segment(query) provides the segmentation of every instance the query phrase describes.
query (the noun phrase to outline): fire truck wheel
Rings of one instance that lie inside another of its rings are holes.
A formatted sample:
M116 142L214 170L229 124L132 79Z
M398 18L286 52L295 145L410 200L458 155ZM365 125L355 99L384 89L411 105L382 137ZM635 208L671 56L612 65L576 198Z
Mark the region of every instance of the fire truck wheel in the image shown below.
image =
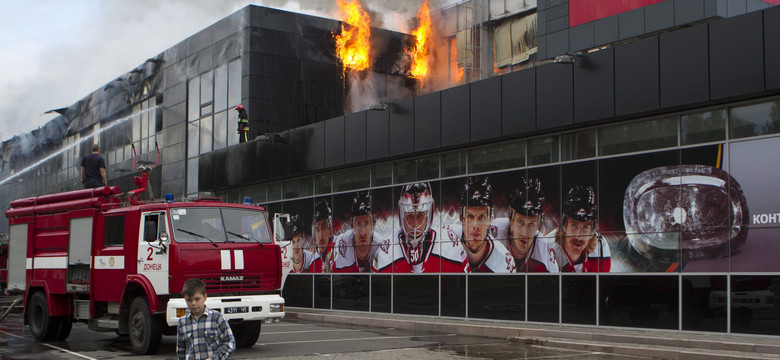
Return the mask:
M66 339L70 335L72 328L73 322L70 316L60 316L56 318L57 324L55 332L53 336L53 340L57 341L61 341Z
M141 296L134 299L130 307L128 323L129 323L129 335L132 348L135 353L145 355L152 354L156 352L161 341L162 335L158 321L152 315L146 297Z
M49 311L46 297L42 290L34 293L30 300L29 307L27 312L29 328L34 338L40 341L47 341L53 339L56 331L58 322L56 318L49 316Z
M248 348L254 345L258 340L261 330L262 321L244 321L239 323L231 324L231 329L234 335L236 342L237 348Z

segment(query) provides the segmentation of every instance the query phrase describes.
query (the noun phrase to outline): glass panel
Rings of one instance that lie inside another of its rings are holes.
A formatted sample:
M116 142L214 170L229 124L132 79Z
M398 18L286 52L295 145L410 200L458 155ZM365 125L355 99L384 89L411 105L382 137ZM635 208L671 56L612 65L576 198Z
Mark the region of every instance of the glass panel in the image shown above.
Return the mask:
M390 313L391 309L392 275L371 275L371 312L377 312Z
M187 161L187 190L188 194L192 194L198 192L198 158L192 158Z
M441 281L442 286L441 293L441 316L460 317L466 317L466 275L441 275Z
M332 183L331 185L332 178L332 174L324 174L322 175L318 175L314 177L315 183L315 194L328 194L332 192Z
M366 188L370 187L370 167L361 167L363 168L352 169L341 171L335 174L333 178L334 186L335 191L342 191L354 189Z
M558 304L559 298L559 276L546 275L548 276L528 276L528 321L533 321L555 323L559 323L559 308Z
M241 58L233 61L228 64L228 108L232 108L239 104L241 100L241 77Z
M200 130L198 122L193 122L188 125L188 150L187 154L188 158L195 157L199 154L199 150ZM138 149L135 150L138 151Z
M227 73L228 69L227 65L222 65L215 70L214 89L214 111L217 112L221 111L227 108L228 84L228 80Z
M393 278L393 307L394 313L438 316L439 290L438 276L434 275L395 275Z
M300 197L309 196L313 194L313 178L309 177L304 178L300 178L289 180L284 183L284 198L288 199Z
M599 303L600 325L635 327L639 328L678 329L678 276L615 276L601 275L599 279Z
M198 119L200 115L199 111L200 109L200 77L194 78L189 81L188 92L188 121L192 121Z
M776 315L780 309L780 301L776 301L780 295L780 276L731 276L731 331L737 333L745 333L767 335L780 335L780 318Z
M369 275L333 275L333 309L343 310L364 311L369 311Z
M135 116L132 121L133 125L132 133L133 139L134 142L142 140L141 139L141 116Z
M726 332L727 328L727 287L726 289L727 280L726 276L684 276L682 289L683 293L682 314L683 314L682 329L684 330L718 332Z
M442 155L442 176L445 177L461 175L466 174L467 170L467 151L456 151L454 152L450 152Z
M212 150L213 132L212 130L213 126L213 118L210 116L200 119L200 152L201 154L209 152Z
M528 155L529 165L544 164L558 162L559 155L558 136L549 136L540 138L530 139L528 142Z
M525 309L524 305L525 293L525 280L523 276L507 275L468 275L468 318L476 318L510 320L515 320L522 321L525 317Z
M439 156L430 156L428 157L399 161L394 163L394 182L396 184L415 181L438 178L439 176Z
M292 273L287 276L282 289L282 295L285 300L285 306L294 307L313 308L312 302L313 276L305 274L296 274Z
M314 286L314 307L322 309L331 309L331 275L315 275L314 278L315 285Z
M684 115L681 116L681 144L684 145L724 140L726 137L726 112L724 108L720 110L716 110Z
M210 114L213 112L213 108L211 104L207 105L205 105L201 107L201 115L205 115Z
M606 155L640 151L645 150L668 147L677 146L677 142L678 123L675 118L661 118L626 124L617 125L600 128L598 136L599 150L599 155Z
M207 73L202 75L200 79L201 86L200 87L200 97L201 95L200 105L209 103L213 101L213 75L212 71Z
M525 141L516 141L482 147L469 150L469 173L474 173L494 170L498 170L525 166Z
M268 185L268 201L274 201L281 200L282 196L282 182L276 182Z
M392 184L392 163L383 163L385 164L376 165L372 167L372 186L379 186L388 185Z
M227 143L227 112L221 112L214 115L214 149L220 149L226 147Z
M774 101L740 107L735 107L730 109L729 117L730 139L770 134L776 133L780 132L780 109L777 108L780 103L780 99Z
M565 161L589 158L596 156L596 131L594 129L580 132L561 134L561 145L562 151L560 160Z
M597 302L596 293L596 276L586 275L588 276L562 276L562 322L565 324L577 324L596 325L596 306Z

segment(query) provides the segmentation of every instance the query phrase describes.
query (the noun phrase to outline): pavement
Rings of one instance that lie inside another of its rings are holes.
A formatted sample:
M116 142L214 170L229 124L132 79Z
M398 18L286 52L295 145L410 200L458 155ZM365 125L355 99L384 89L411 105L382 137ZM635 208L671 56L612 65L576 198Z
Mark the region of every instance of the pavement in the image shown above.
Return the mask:
M596 327L535 324L505 321L443 318L397 314L368 313L358 312L287 307L285 318L317 323L337 323L358 326L394 328L424 332L435 332L503 339L510 342L580 350L587 350L622 355L645 357L657 359L694 360L702 359L713 360L756 359L780 359L780 337L772 336L732 334L721 334L644 329L640 330L610 327Z

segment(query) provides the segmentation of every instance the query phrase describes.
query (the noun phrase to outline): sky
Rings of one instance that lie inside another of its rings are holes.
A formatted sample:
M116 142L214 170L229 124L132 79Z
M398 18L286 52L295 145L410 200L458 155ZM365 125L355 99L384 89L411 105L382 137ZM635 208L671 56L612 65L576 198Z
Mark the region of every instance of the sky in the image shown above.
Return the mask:
M36 130L58 114L44 114L50 110L70 106L94 91L183 40L247 5L252 4L335 19L341 19L335 0L272 0L258 1L222 0L0 0L0 78L0 142ZM381 18L374 19L374 26L408 33L409 20L413 18L422 0L361 0L364 6Z

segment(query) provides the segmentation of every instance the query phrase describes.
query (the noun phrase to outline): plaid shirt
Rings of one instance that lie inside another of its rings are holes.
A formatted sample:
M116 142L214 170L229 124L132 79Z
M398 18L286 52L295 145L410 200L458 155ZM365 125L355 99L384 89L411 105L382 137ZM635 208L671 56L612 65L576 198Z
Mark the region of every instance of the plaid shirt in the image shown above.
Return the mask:
M221 313L210 309L206 308L199 319L195 319L188 310L186 314L178 320L176 353L179 360L201 360L209 358L222 360L227 359L229 355L233 353L236 345L234 336L227 321Z

